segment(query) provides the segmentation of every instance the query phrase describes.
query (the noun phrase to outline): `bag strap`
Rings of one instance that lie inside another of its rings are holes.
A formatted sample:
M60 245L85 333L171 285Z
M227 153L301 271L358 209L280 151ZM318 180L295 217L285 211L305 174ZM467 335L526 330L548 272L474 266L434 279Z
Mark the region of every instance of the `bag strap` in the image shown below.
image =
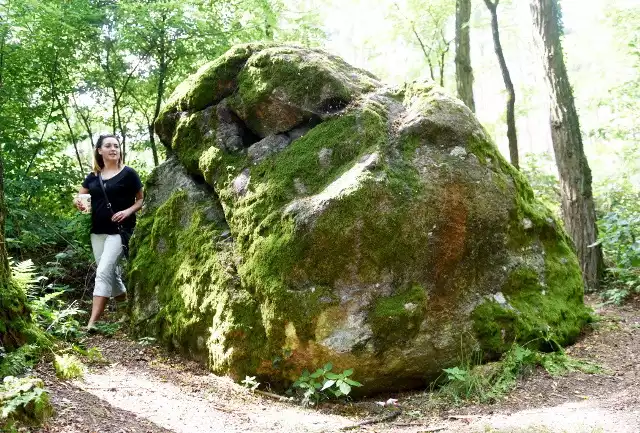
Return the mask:
M99 173L98 176L100 185L104 195L105 200L107 204L107 208L111 211L112 215L116 215L113 211L112 207L107 195L105 186L101 173Z

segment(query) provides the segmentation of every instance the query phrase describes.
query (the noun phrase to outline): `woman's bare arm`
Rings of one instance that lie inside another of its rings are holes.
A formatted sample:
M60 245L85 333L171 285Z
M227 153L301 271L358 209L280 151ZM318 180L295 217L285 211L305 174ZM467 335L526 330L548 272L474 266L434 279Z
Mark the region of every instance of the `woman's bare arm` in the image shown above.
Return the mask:
M129 208L115 213L112 218L112 221L117 222L121 222L142 208L144 198L142 188L136 194L136 200L134 204Z

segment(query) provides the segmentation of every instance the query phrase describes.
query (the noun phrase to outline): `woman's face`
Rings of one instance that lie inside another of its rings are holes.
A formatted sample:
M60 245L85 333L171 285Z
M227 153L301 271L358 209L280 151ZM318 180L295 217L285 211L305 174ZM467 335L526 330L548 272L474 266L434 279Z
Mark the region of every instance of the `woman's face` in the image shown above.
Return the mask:
M107 137L109 138L105 138L101 146L98 150L98 152L102 157L106 164L107 160L108 161L117 163L120 159L120 146L118 140L112 137Z

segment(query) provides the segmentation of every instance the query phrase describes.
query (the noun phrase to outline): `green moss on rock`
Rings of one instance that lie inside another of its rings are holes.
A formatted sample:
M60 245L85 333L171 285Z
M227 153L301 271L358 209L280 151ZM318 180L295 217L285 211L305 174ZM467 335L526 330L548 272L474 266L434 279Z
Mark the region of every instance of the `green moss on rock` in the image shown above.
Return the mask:
M257 48L250 54L240 49L200 72L170 103L175 116L159 121L178 160L198 181L178 179L170 194L149 192L156 200L141 220L134 241L131 277L135 284L134 318L138 330L147 329L172 346L208 361L213 370L234 375L260 374L274 386L296 377L303 368L315 368L330 360L338 368L356 367L356 379L366 384L368 392L421 385L459 360L461 347L496 357L516 341L545 347L572 342L589 316L583 304L579 268L560 226L536 200L524 177L506 162L468 108L433 85L415 83L400 89L382 89L374 77L318 50L276 46ZM251 130L259 137L277 133L281 147L266 148L264 159L252 159L249 140L234 140L230 151L210 138L224 128L209 116L217 108L235 112L230 129ZM151 177L152 190L163 185L160 175ZM227 93L230 81L238 85Z
M221 242L220 236L225 228L208 221L202 204L193 204L185 191L178 191L149 217L143 219L138 227L132 249L135 256L130 269L130 278L135 288L135 304L137 309L134 313L140 329L153 330L155 335L172 346L199 359L208 360L213 370L235 373L239 376L255 367L255 360L237 348L242 346L248 351L258 353L263 345L264 333L257 316L257 306L253 297L240 286L236 273L233 250Z
M341 107L347 104L360 94L372 90L377 82L373 76L362 71L357 71L338 58L327 56L326 53L292 47L275 47L262 50L250 59L238 77L238 91L230 102L236 112L254 132L261 136L287 131L307 119Z
M424 321L427 309L427 292L422 286L416 284L391 296L381 296L375 302L369 318L375 338L374 343L378 352L382 352L403 342L409 343L419 332L421 323Z
M583 285L577 261L570 248L561 238L555 241L546 241L544 253L544 269L540 271L526 266L519 267L510 272L507 280L502 288L507 304L501 305L493 300L482 303L473 311L474 328L483 350L489 356L495 356L507 350L514 342L534 348L548 350L573 343L579 335L583 326L590 321L590 314L583 302Z

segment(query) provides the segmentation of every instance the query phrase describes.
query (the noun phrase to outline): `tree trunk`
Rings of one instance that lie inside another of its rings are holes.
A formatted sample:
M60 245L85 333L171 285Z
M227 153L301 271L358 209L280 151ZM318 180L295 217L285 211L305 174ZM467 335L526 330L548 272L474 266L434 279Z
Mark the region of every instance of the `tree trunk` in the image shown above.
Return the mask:
M475 112L475 106L473 94L473 72L471 64L470 47L470 37L469 24L471 13L471 0L456 0L456 36L455 36L456 50L455 62L456 66L456 80L458 97L470 108L472 112Z
M74 147L75 154L79 165L80 173L80 178L83 178L85 175L84 166L83 166L81 157L78 149L78 145L76 137L70 122L70 120L65 111L62 102L58 96L55 96L58 106L68 128L71 140Z
M150 143L152 150L155 167L159 165L159 161L156 142L155 141L155 133L154 126L156 121L159 116L161 105L165 90L165 83L168 67L168 63L166 53L166 35L163 26L163 30L161 35L160 48L159 71L158 82L154 112L152 120L149 126L149 131ZM165 19L163 15L163 24Z
M509 144L510 158L512 165L519 170L519 159L515 118L515 90L506 63L501 45L499 31L497 12L498 0L493 3L489 0L484 1L491 14L491 22L494 45L496 54L498 59L506 89L508 93L506 115L507 113L507 135Z
M596 243L598 236L594 200L593 201L591 171L584 153L578 117L561 47L560 9L557 0L531 0L530 5L534 26L538 33L538 43L545 70L545 78L549 89L551 134L561 187L562 214L566 228L574 243L582 269L585 286L591 290L598 290L604 266L602 251L600 245L590 246Z
M3 163L2 154L0 151L0 290L4 291L8 285L10 276L10 270L8 260L8 255L5 240L5 226L6 210L4 201L3 172Z

